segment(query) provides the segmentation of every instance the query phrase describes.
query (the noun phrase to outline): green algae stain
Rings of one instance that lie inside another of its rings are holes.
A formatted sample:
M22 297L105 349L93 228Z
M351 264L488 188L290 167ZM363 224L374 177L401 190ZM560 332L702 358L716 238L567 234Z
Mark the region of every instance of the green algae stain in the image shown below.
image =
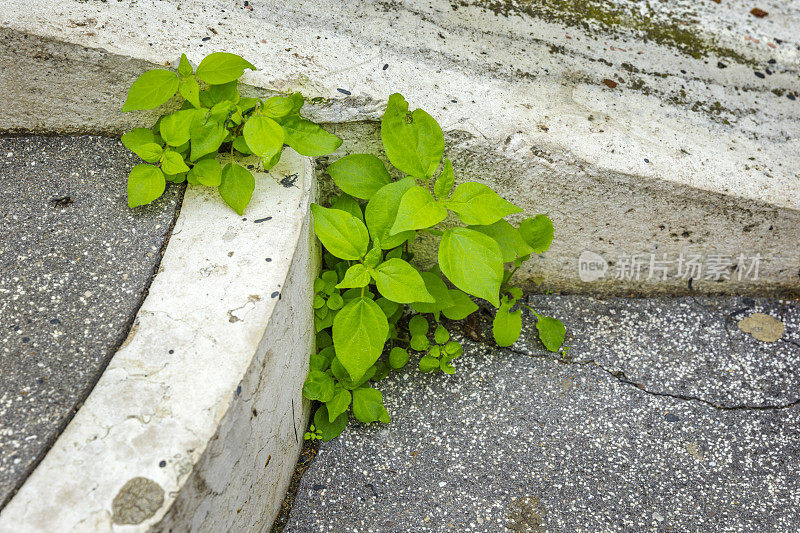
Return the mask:
M601 0L477 0L474 4L490 10L499 15L526 15L550 22L557 22L572 27L577 27L589 34L599 31L605 33L619 34L633 32L646 42L652 42L672 48L685 55L698 59L714 56L731 60L743 64L755 65L753 60L736 51L718 44L702 36L701 32L691 25L695 22L691 13L679 14L671 14L669 20L656 17L654 12L634 11L630 6L613 5L609 2Z

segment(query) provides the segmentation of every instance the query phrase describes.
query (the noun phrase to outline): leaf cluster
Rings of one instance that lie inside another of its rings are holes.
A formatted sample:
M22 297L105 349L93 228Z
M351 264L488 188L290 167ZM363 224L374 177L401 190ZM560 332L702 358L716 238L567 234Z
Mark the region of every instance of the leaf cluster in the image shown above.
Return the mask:
M255 186L255 178L248 168L236 162L239 156L257 156L264 172L278 163L285 144L305 156L321 156L335 151L343 141L299 114L305 100L300 93L287 96L274 96L265 100L240 96L237 82L246 69L256 70L252 64L235 54L217 52L206 56L194 70L184 53L181 57L177 72L160 68L148 71L137 78L130 88L122 111L153 109L165 104L178 94L183 100L179 110L161 117L152 128L137 128L121 136L123 144L146 162L134 167L130 173L127 188L129 206L134 207L150 203L163 194L167 182L216 187L224 201L241 216L251 199Z
M381 392L371 386L392 372L401 370L411 359L410 351L419 355L417 366L421 372L455 373L452 361L464 352L460 343L453 341L442 319L462 320L479 309L472 297L484 299L497 309L492 326L497 345L511 346L522 333L521 288L510 286L513 273L533 254L545 253L553 239L553 224L544 214L525 219L516 227L505 218L523 211L481 182L465 182L457 185L452 163L444 157L445 140L439 124L421 108L410 112L404 97L392 94L382 119L381 135L386 158L404 177L395 181L380 158L367 154L348 154L327 167L328 172L342 192L328 207L312 204L315 233L325 248L324 270L315 283L314 303L318 352L311 356L311 369L303 390L305 397L325 404L315 413L314 426L324 441L339 435L347 425L349 409L361 423L390 422ZM413 264L409 245L423 232L439 237L437 266L423 272ZM558 320L535 313L539 335L548 350L557 351L563 342L565 328ZM456 227L438 227L452 212L464 225ZM408 338L401 337L399 327L408 317Z

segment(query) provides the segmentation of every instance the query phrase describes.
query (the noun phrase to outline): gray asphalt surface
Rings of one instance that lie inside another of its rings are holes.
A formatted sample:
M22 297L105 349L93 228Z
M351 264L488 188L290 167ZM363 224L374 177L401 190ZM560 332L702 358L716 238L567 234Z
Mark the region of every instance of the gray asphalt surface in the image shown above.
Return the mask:
M536 296L531 305L567 323L570 361L558 360L544 350L528 326L522 340L507 350L469 339L454 376L420 374L415 371L393 374L380 384L393 422L387 425L353 423L340 438L324 444L302 479L286 532L559 531L692 531L795 532L800 526L800 369L800 303L732 298L628 299L597 300L578 296ZM782 320L787 329L776 343L760 342L737 327L739 319L758 311Z
M122 342L156 268L178 204L180 189L173 186L152 206L130 210L127 206L126 191L127 173L138 160L115 139L84 136L76 137L0 137L0 331L0 509L50 446L95 382L116 347Z

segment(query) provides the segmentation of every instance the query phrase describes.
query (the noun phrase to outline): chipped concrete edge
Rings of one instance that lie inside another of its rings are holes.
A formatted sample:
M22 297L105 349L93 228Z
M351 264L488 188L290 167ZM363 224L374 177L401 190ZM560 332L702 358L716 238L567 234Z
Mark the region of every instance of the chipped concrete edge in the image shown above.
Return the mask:
M49 452L0 514L0 531L92 531L259 530L273 523L300 451L310 406L301 393L313 340L312 281L319 269L319 252L309 227L309 206L317 193L311 160L286 149L280 163L268 173L256 173L256 191L242 218L225 206L214 189L190 188L160 267L130 333L80 410Z

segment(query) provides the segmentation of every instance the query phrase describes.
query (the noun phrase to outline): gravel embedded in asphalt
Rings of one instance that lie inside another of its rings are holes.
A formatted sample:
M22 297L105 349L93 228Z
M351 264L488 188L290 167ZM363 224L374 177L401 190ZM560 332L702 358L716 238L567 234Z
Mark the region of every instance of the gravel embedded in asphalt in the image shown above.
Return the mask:
M318 456L302 478L286 532L525 531L796 531L800 518L800 413L798 379L800 303L735 298L623 299L600 300L578 296L536 296L531 304L566 322L572 363L557 360L536 341L529 316L523 339L508 350L469 340L452 376L423 374L416 371L394 374L379 384L393 421L388 425L353 423L340 438L321 445ZM738 318L756 312L771 314L786 324L785 336L774 345L755 341L736 327Z

